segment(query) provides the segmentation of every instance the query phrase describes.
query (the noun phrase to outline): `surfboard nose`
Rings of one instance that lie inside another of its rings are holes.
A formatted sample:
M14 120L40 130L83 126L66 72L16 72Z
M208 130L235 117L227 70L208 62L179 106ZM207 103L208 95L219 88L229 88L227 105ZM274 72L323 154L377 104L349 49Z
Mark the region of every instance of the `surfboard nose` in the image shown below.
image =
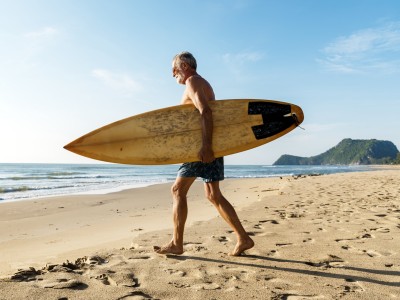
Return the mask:
M76 142L74 141L72 142L71 142L67 144L64 146L62 147L65 149L74 153L78 153L74 150L76 147Z
M65 149L74 153L78 153L79 154L77 149L78 149L80 145L81 147L82 141L87 135L85 135L81 137L72 141L64 146L62 147Z

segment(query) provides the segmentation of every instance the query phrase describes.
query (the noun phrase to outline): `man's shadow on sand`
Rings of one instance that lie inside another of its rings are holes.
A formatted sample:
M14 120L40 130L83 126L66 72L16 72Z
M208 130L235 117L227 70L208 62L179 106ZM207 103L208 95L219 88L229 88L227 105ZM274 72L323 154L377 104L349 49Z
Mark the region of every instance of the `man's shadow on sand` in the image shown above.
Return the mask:
M274 258L256 255L244 255L240 256L241 261L225 260L183 255L179 256L173 255L167 255L168 258L184 261L188 260L192 260L212 263L234 265L240 267L248 267L266 270L271 270L289 272L307 275L338 279L342 279L348 282L367 282L382 285L400 287L400 271L378 270L361 268L348 266L333 267L323 263L313 263L309 262ZM324 267L330 270L334 269L343 270L348 270L367 273L388 276L392 276L393 281L397 279L397 282L385 281L359 276L350 275L326 272L314 270L289 268L285 267L281 267L276 265L272 266L264 265L262 263L263 261L267 262L288 263L293 263L302 265L306 265L317 268L320 267ZM259 265L257 262L244 262L242 261L247 258L253 260L261 261Z

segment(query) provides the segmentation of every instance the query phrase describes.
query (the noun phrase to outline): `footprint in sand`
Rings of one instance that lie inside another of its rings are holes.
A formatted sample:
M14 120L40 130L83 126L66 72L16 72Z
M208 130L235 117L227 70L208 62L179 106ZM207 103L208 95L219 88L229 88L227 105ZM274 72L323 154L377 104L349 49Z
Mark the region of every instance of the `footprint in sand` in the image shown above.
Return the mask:
M27 268L29 269L19 269L15 274L10 277L10 280L18 282L26 281L24 282L32 281L36 280L36 276L39 275L43 274L44 273L40 270L36 270L35 268L31 267Z
M340 239L335 239L336 242L340 242L353 241L365 239L375 238L376 237L370 234L366 233L367 234L364 234L360 236L354 238Z
M326 258L316 262L305 262L305 264L310 266L324 268L324 269L333 268L340 268L345 266L345 261L339 257L334 255L329 254Z
M390 229L388 228L381 227L377 228L371 228L370 231L375 231L381 233L390 233Z
M139 259L139 256L134 256L127 258L123 255L114 255L107 257L107 259L98 255L92 256L77 259L74 264L68 262L61 265L57 265L48 271L53 272L61 268L68 268L77 272L78 270L80 274L90 279L94 279L99 281L105 285L132 287L138 287L139 283L138 280L127 262L132 260L130 259ZM140 256L141 259L148 259L151 257L147 257Z
M263 220L258 222L263 224L264 223L268 223L276 225L280 223L276 220L273 219L269 220Z
M108 262L108 261L100 256L96 255L93 256L78 258L75 263L75 264L79 266L88 265L100 265Z
M118 272L114 273L111 274L108 279L111 285L116 286L135 287L139 287L140 285L138 279L134 275L131 270L127 269L128 270L118 270Z
M184 243L184 245L185 251L190 252L203 252L208 250L207 247L204 246L203 243L195 242L186 242L188 243Z
M357 248L351 246L345 245L341 247L342 249L357 253L361 254L364 253L363 251Z
M376 237L370 234L366 233L366 234L361 235L363 236L357 237L360 239L365 239L374 238Z
M33 281L37 287L45 288L62 289L84 289L88 287L85 283L79 280L79 274L73 274L71 269L58 265L52 265L37 271L35 268L31 267L27 269L20 270L12 276L10 277L10 281L27 282ZM51 273L54 274L47 275Z
M170 269L166 269L162 271L166 272L169 275L177 276L178 277L182 277L186 276L186 272L179 270Z
M342 249L361 254L366 254L370 257L375 258L373 257L390 256L396 254L393 252L379 252L371 249L365 250L360 249L350 246L346 245L341 247Z
M259 282L267 282L275 280L277 278L267 275L257 275L255 278L256 281Z
M379 257L383 255L378 252L373 250L364 250L362 251L368 255L368 256L373 257Z
M133 273L131 267L124 263L120 263L112 266L107 267L92 267L83 274L89 277L91 279L95 279L106 285L116 286L133 287L139 287L140 285L137 279Z
M219 242L224 243L226 243L230 241L230 239L225 236L213 236L213 238L216 238Z
M344 296L349 293L360 292L364 292L365 290L360 283L356 280L352 278L345 278L345 281L348 283L353 283L350 285L345 285L344 287L344 291L340 294L343 296Z
M212 270L207 275L212 275L219 279L223 278L224 282L218 282L222 285L220 288L225 290L233 288L241 288L243 284L247 284L249 277L254 275L254 272L250 271L246 271L236 266L219 265L218 267L219 269ZM203 281L210 283L214 282L211 278L204 280L203 276ZM261 279L258 280L261 281Z
M169 284L176 288L190 288L191 286L190 284L186 283L178 282L174 282L172 281L167 283Z
M305 238L307 239L303 239L302 242L305 243L313 243L316 241L312 238Z
M43 288L64 289L82 289L87 288L87 285L81 281L73 278L59 278L55 279L44 280L38 285Z

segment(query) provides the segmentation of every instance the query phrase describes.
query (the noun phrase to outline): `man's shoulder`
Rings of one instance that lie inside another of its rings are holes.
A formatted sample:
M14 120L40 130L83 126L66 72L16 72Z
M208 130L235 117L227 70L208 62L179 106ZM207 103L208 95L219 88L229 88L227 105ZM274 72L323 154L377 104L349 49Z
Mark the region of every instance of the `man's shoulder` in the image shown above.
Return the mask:
M195 85L200 84L208 84L208 83L204 78L199 75L194 75L188 78L186 83L189 84L187 83Z
M200 89L213 91L212 90L212 88L209 82L202 77L200 76L193 76L187 79L186 85L189 89L194 90Z

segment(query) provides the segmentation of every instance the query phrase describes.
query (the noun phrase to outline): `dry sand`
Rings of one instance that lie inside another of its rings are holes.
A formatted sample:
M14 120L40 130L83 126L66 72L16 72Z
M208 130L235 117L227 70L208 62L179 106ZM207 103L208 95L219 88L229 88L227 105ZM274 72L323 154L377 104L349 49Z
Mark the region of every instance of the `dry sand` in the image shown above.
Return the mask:
M255 247L239 258L226 255L236 244L235 236L209 203L204 199L201 182L196 182L189 195L189 216L185 239L185 253L180 256L164 256L152 252L152 245L162 245L171 239L171 210L170 185L159 185L104 195L70 196L0 204L0 299L265 299L400 299L400 168L359 173L262 179L225 180L221 185L224 194L234 204L245 227L256 243Z

